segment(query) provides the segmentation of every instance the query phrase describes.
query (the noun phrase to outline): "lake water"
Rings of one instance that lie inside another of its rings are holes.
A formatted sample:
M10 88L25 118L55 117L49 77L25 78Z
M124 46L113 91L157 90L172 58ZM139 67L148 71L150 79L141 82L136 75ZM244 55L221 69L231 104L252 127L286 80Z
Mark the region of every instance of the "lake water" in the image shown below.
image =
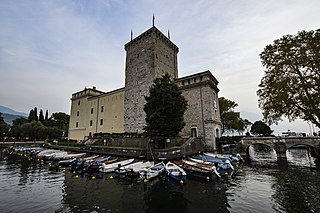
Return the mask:
M270 150L258 151L252 148L250 149L254 162L243 166L244 172L228 178L214 182L188 178L184 185L170 181L165 177L146 183L115 178L110 180L110 175L104 175L99 179L93 180L86 176L77 177L69 171L51 171L46 163L40 164L20 156L5 154L1 152L0 161L0 212L131 212L173 212L177 213L184 212L247 212L320 212L320 171L315 167L314 159L306 149L288 150L288 165L277 164L274 151Z

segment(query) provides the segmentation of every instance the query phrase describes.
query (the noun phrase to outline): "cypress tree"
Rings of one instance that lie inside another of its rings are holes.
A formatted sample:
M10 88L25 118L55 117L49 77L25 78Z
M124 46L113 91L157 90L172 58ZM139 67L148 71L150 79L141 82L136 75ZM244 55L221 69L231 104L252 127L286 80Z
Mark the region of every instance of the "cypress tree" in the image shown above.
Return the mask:
M39 120L38 117L37 107L35 107L34 110L35 119L34 120L38 121Z
M39 121L43 123L44 119L43 111L41 108L39 115Z
M45 116L45 120L48 120L48 110L46 110Z

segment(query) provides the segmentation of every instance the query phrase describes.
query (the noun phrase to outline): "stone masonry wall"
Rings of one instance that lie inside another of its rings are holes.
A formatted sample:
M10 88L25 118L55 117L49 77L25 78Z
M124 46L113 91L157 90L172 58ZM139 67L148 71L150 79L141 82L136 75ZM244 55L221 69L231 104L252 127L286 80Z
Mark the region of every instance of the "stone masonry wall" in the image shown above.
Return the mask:
M178 48L157 29L153 27L124 46L127 52L126 58L125 81L125 105L124 126L125 132L142 132L145 125L145 114L143 108L146 102L144 96L149 96L149 90L153 83L154 79L161 76L166 73L168 73L173 77L177 76L177 58Z

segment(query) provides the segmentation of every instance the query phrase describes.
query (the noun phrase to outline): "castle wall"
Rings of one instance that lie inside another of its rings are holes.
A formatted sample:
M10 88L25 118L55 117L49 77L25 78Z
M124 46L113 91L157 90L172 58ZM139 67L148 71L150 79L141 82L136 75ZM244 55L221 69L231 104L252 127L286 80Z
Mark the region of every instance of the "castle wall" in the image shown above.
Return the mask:
M183 95L188 102L188 107L184 115L184 119L186 124L181 132L181 136L187 138L191 136L200 136L204 138L206 143L207 147L214 150L216 149L216 144L215 139L220 136L220 118L218 104L218 90L216 86L217 82L213 77L209 71L178 79L176 81ZM194 135L194 131L196 131L196 135Z
M124 125L123 119L124 115L124 89L120 89L107 93L90 94L87 89L76 94L84 93L83 95L77 96L75 94L71 100L71 109L69 129L69 139L84 140L88 136L101 132L120 133L124 131L123 125Z
M147 31L125 45L126 54L125 83L125 105L124 126L125 132L142 132L145 125L146 127L145 117L145 113L143 109L146 102L144 97L149 95L149 91L154 79L161 76L166 73L170 74L172 78L176 78L178 74L177 67L177 58L178 48L156 28L152 27Z

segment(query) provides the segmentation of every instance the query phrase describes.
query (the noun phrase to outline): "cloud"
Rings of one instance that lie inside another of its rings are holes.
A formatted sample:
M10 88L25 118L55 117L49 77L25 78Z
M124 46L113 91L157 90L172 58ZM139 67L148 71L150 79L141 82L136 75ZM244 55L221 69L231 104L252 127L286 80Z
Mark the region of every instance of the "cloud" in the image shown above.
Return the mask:
M255 1L251 0L229 1L222 0L214 1L205 0L193 1L182 0L172 1L168 0L160 1L141 0L135 1L112 0L28 1L19 1L3 0L0 6L0 70L1 74L0 85L0 95L1 105L12 107L19 111L27 112L35 106L47 108L51 111L63 111L69 113L71 94L86 87L97 86L98 90L108 91L119 88L124 86L125 53L123 45L129 41L131 28L135 37L152 26L152 14L155 14L155 24L165 35L170 28L171 40L180 48L178 64L180 77L209 69L219 81L220 95L239 103L238 111L247 111L257 114L262 114L258 108L256 91L264 70L260 62L259 54L266 45L286 34L295 34L301 30L310 30L318 28L320 2L316 0L304 1L290 0L278 1Z

